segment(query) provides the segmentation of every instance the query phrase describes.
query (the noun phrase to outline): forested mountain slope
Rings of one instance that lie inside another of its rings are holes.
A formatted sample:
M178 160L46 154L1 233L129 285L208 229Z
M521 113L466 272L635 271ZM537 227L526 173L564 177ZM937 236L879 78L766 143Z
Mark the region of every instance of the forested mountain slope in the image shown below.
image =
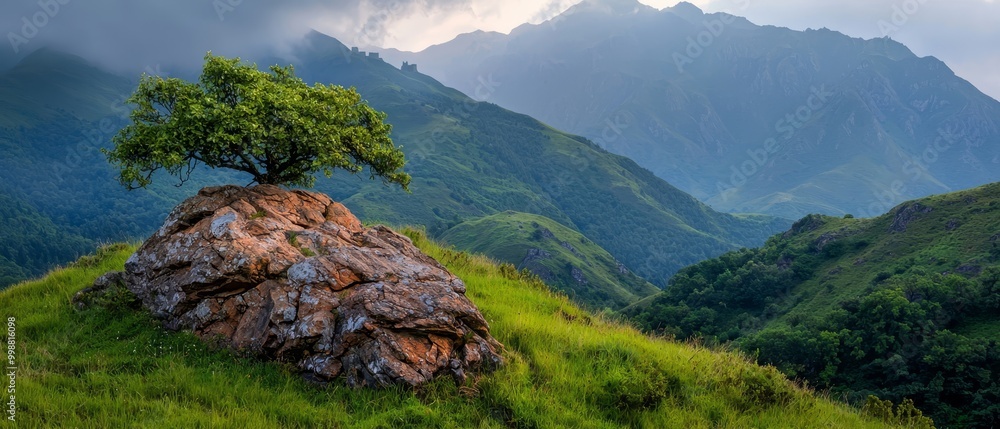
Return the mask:
M855 400L862 400L870 393L896 401L910 397L944 427L995 427L1000 421L1000 334L1000 183L904 203L885 215L871 219L836 218L813 215L800 220L788 232L771 238L763 248L733 252L679 271L663 294L625 310L644 328L685 338L696 336L713 341L732 341L747 352L758 353L760 362L774 364L792 376L806 379L813 385L846 393Z

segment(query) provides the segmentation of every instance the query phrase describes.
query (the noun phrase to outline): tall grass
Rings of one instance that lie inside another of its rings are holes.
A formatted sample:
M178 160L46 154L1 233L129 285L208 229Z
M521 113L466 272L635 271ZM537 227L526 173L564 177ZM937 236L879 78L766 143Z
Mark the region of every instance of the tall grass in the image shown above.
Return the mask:
M775 369L756 366L737 355L645 337L635 329L588 314L563 297L550 293L543 284L507 266L438 247L417 231L408 231L415 243L467 282L468 294L490 322L493 334L505 345L506 366L492 374L473 378L463 387L444 379L419 389L353 390L337 382L323 389L304 383L289 366L252 360L209 348L189 333L164 332L147 314L123 303L77 311L71 304L71 297L105 271L121 269L134 246L111 245L67 268L57 270L40 280L23 283L0 293L0 317L17 317L17 422L19 427L232 427L244 428L323 427L393 428L408 427L522 427L526 428L571 427L747 428L752 427L883 427L860 416L857 410L816 396L787 382Z

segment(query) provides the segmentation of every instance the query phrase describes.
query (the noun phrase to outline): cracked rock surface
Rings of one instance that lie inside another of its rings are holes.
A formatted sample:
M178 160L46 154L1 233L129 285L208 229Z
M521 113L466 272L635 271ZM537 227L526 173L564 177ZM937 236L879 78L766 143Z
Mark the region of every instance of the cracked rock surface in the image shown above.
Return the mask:
M489 326L477 308L465 297L464 283L414 246L408 238L383 227L365 228L344 206L319 193L286 190L273 186L262 185L251 188L231 186L206 188L174 209L163 225L125 264L124 282L167 329L189 329L202 338L254 356L296 364L307 378L322 382L343 375L351 386L421 385L440 375L451 375L461 382L469 371L489 370L501 364L500 345L489 333Z

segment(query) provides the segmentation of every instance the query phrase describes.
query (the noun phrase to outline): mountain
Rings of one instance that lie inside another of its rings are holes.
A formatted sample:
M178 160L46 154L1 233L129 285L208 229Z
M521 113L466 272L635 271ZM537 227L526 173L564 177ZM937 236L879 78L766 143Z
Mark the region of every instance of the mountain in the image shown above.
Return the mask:
M60 113L68 114L78 119L89 121L97 121L113 115L124 116L128 111L123 102L135 85L132 80L106 73L82 58L66 54L46 48L42 48L28 55L13 67L0 73L0 126L7 128L15 128L19 126L29 126L42 120L57 120Z
M334 39L314 32L297 54L296 72L308 82L324 82L356 87L375 108L387 112L394 127L393 139L402 146L410 162L406 168L414 178L411 194L384 188L381 184L345 176L319 186L363 218L398 224L426 225L435 236L462 221L511 210L545 216L577 231L605 249L638 275L661 284L669 275L685 265L732 249L760 243L766 236L788 225L784 220L763 216L737 216L718 213L623 157L610 154L586 139L560 132L525 115L516 114L489 103L477 102L421 73L404 72L380 60L355 54Z
M996 376L1000 367L1000 183L905 203L885 215L870 219L837 218L815 215L804 218L785 233L771 238L763 248L735 252L680 270L665 292L625 310L641 327L683 338L697 336L713 341L734 341L739 348L758 355L759 362L773 364L789 375L860 401L870 394L895 401L910 397L942 427L996 427L1000 420L1000 380Z
M150 314L131 305L135 296L111 294L98 305L76 309L68 299L109 270L120 270L135 248L127 245L110 245L49 276L0 292L0 313L14 318L17 346L16 393L16 418L27 427L227 427L256 428L293 427L433 428L442 427L721 427L874 428L903 427L899 418L887 423L853 409L791 383L773 368L756 366L738 355L647 337L630 327L592 316L528 276L496 266L483 258L443 249L410 230L413 242L465 281L468 295L489 322L491 331L504 345L505 367L459 386L448 378L419 389L350 389L339 379L320 389L286 367L247 358L207 345L189 333L164 331Z
M659 283L685 265L740 247L760 244L769 235L788 226L788 221L762 216L736 216L718 213L623 157L612 155L582 138L563 133L526 116L510 112L491 104L476 102L420 73L405 73L381 61L354 54L336 40L316 33L297 52L296 71L308 82L325 82L357 87L375 108L388 112L394 138L410 159L406 170L414 176L412 194L386 188L379 183L345 173L319 183L317 189L335 197L367 221L426 226L435 235L463 221L511 210L543 215L581 233L605 249L636 273ZM53 95L19 127L0 127L0 143L6 155L0 160L0 179L36 205L37 209L67 231L97 241L132 239L150 234L173 205L209 184L250 183L249 176L202 168L185 187L175 188L176 178L160 177L150 190L127 192L115 183L115 176L97 149L110 146L110 138L124 122L121 113L100 104L114 98L108 81L125 88L130 81L110 75L75 57L47 51L29 57L2 77L9 88L27 93L33 86L58 80L75 68L79 74L68 78L77 83L56 85L51 91L64 91L69 110ZM94 105L92 114L111 112L97 122L88 119L85 99ZM259 64L287 63L278 59L258 59ZM12 72L18 69L40 71L31 75Z
M618 309L658 292L658 288L631 272L605 250L579 233L543 216L514 212L505 212L466 221L447 230L440 236L441 240L471 252L483 254L501 261L512 264L519 270L526 269L537 275L553 288L569 295L574 301L596 308Z
M861 40L828 29L800 31L754 24L741 17L720 13L706 14L688 2L657 11L633 0L587 1L546 22L519 26L508 35L474 32L417 53L390 51L384 54L390 62L417 62L420 70L469 95L532 116L556 128L583 135L609 151L630 157L668 182L723 211L762 212L795 219L811 214L878 216L904 200L1000 181L1000 104L954 74L944 63L932 57L919 58L903 45L888 39Z

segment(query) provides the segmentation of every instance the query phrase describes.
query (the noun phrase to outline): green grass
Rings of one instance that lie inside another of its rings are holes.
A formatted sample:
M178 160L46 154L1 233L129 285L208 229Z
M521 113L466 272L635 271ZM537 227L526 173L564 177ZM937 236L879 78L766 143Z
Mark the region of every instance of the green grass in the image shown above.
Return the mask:
M324 390L304 383L288 366L259 362L209 348L188 333L165 332L147 314L120 304L75 310L70 298L105 271L120 269L135 247L120 244L108 247L70 267L57 270L40 280L20 284L0 293L0 315L17 318L17 395L19 427L360 427L364 428L433 427L795 427L882 427L851 408L817 396L788 382L775 369L756 366L737 354L714 352L700 347L648 338L630 327L590 315L511 266L499 266L487 259L444 249L428 241L420 232L408 231L417 245L466 281L469 296L481 309L496 337L505 344L506 365L497 372L476 378L460 387L445 379L420 389L352 390L337 381Z

